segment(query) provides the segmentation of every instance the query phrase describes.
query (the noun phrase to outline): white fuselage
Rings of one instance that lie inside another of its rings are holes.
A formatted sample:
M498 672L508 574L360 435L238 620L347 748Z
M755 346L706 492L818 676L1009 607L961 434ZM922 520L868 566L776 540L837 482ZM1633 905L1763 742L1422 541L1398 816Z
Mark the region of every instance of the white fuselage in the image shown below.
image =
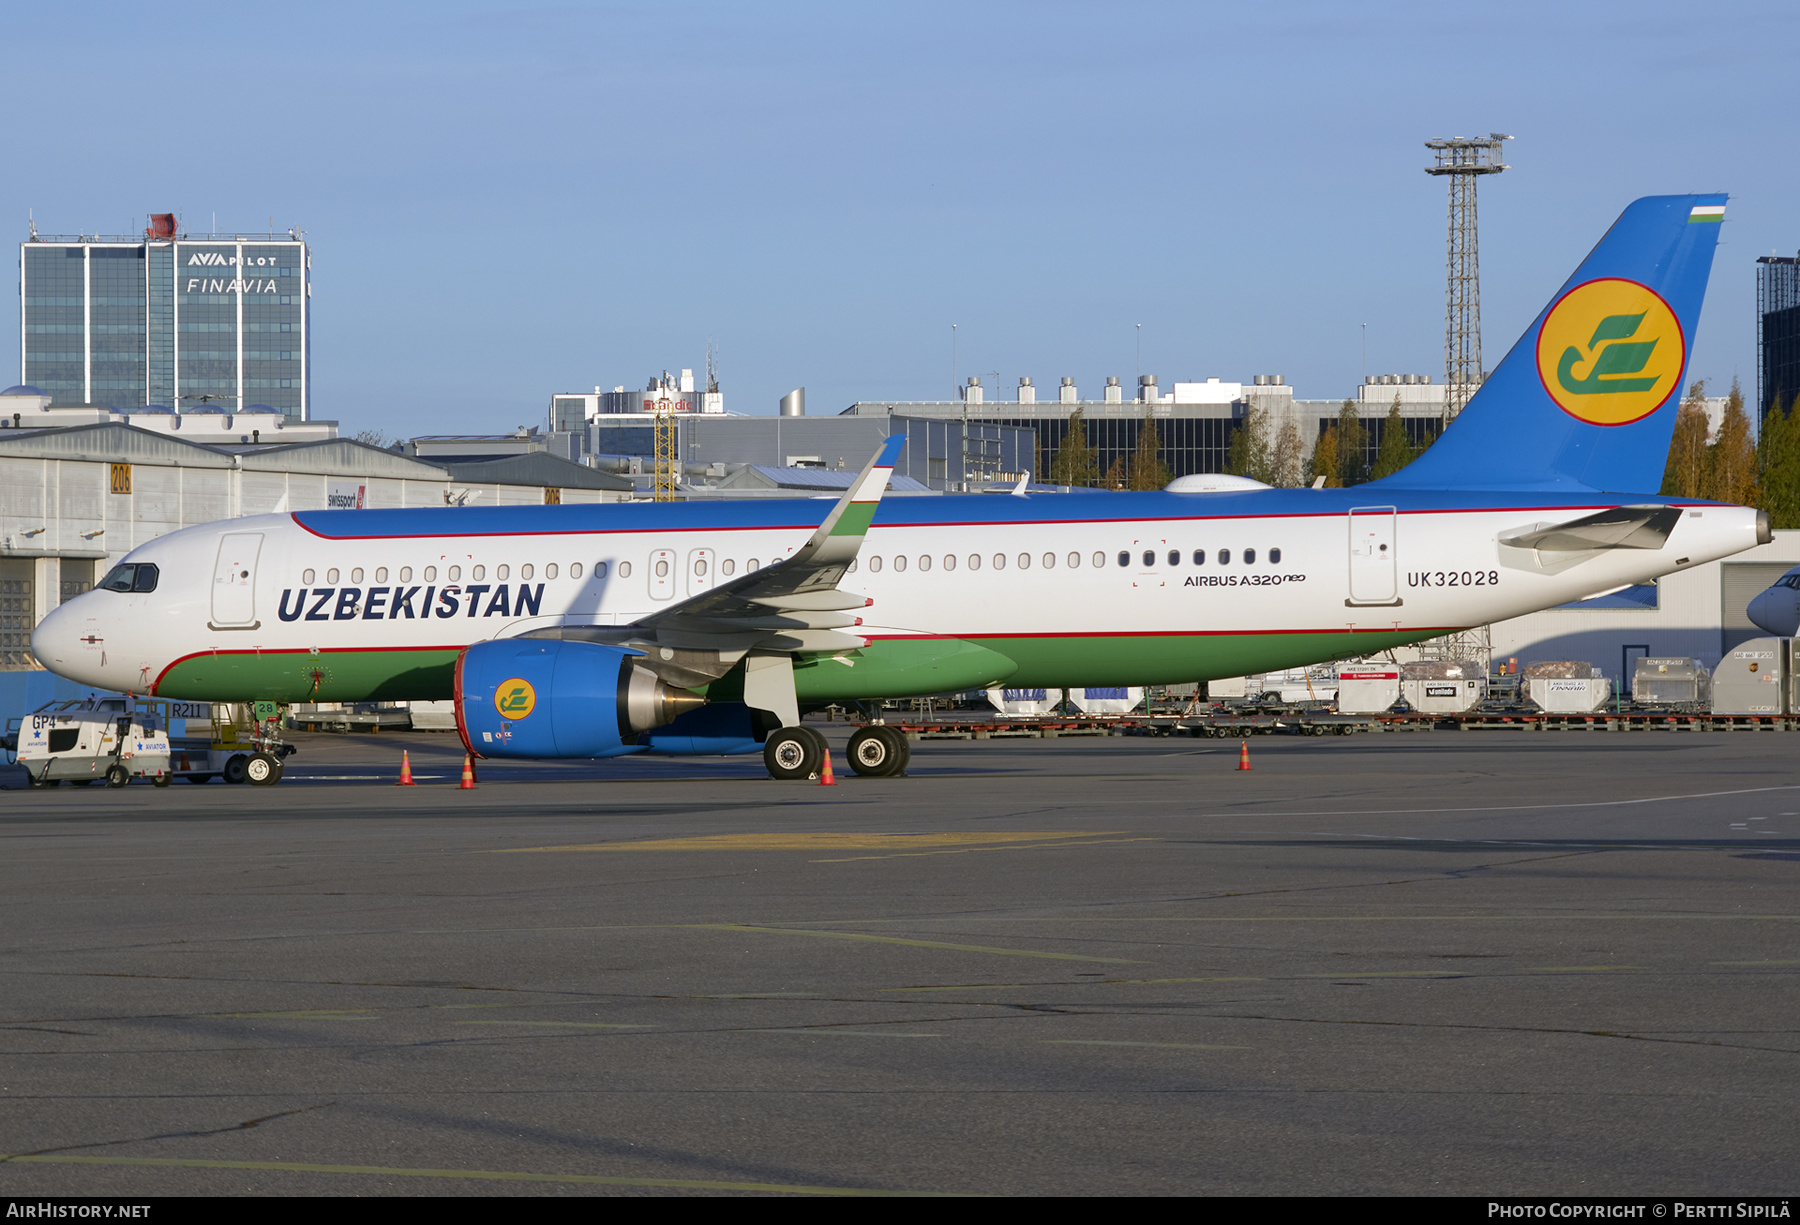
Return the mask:
M874 525L843 588L873 600L855 633L870 639L1088 639L1127 636L1403 633L1421 637L1554 606L1738 552L1757 543L1755 511L1726 505L1688 508L1661 549L1599 549L1578 558L1506 548L1497 539L1536 521L1574 519L1581 508L1290 513L1297 491L1283 491L1283 514L1213 513L1209 494L1171 496L1167 518ZM159 566L158 588L147 594L94 590L54 610L34 637L34 649L51 670L98 688L150 693L174 663L210 652L269 653L452 649L563 622L621 626L793 552L809 536L809 526L537 533L474 537L454 534L458 511L445 511L444 534L367 539L322 538L287 515L266 515L178 531L139 548L126 560ZM1072 659L1065 684L1107 683ZM1198 680L1173 662L1167 681ZM1232 497L1234 512L1256 499ZM1083 495L1084 511L1104 495Z

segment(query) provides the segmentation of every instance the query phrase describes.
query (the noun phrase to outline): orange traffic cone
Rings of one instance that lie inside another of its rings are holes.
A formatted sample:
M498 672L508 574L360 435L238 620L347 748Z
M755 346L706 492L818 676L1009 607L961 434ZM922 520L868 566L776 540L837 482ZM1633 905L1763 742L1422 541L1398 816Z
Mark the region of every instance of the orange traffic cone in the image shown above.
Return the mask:
M181 753L180 762L180 769L184 772L188 772L192 769L190 762L189 756L185 751Z
M832 766L831 755L828 748L824 754L820 782L821 786L832 786L836 784Z
M459 789L475 789L474 775L471 755L466 754Z
M1252 769L1249 759L1247 745L1247 741L1241 741L1239 763L1237 767L1238 771L1247 771Z
M416 785L412 776L408 752L403 749L403 757L401 773L397 786L412 786Z

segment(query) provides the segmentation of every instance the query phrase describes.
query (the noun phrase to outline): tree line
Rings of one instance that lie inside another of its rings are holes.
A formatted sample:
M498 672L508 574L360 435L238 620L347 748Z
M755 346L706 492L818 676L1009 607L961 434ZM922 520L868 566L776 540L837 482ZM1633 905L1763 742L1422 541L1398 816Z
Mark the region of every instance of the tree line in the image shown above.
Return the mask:
M1367 458L1369 432L1351 398L1344 401L1336 420L1329 424L1309 455L1299 427L1291 418L1276 425L1267 410L1253 405L1233 427L1228 439L1225 471L1278 487L1301 487L1323 477L1327 486L1348 486L1392 474L1407 465L1430 444L1413 445L1409 439L1397 396L1382 427L1380 443L1372 463ZM1160 455L1160 435L1152 411L1147 408L1133 452L1118 456L1103 474L1099 467L1099 452L1088 440L1082 410L1072 412L1062 444L1040 469L1053 484L1121 490L1160 490L1172 478Z
M1779 390L1764 417L1759 438L1753 436L1740 385L1734 377L1716 434L1709 435L1704 379L1693 383L1678 410L1661 492L1666 496L1688 497L1754 506L1767 512L1774 528L1800 528L1800 419L1794 412L1796 398L1790 398L1784 408Z
M1778 391L1757 435L1753 435L1740 384L1734 378L1716 435L1709 430L1704 380L1694 381L1678 409L1660 493L1757 507L1767 512L1775 528L1800 528L1800 396L1799 392L1785 401ZM1267 410L1252 405L1234 426L1228 439L1226 471L1279 487L1301 487L1323 479L1327 487L1347 487L1400 472L1435 440L1410 441L1397 396L1385 418L1373 461L1368 458L1370 432L1352 399L1345 399L1335 420L1329 422L1308 456L1298 425L1291 419L1276 424ZM1172 477L1160 454L1160 435L1152 411L1147 407L1134 450L1100 471L1098 450L1089 442L1081 409L1071 414L1066 435L1047 465L1038 468L1055 484L1121 490L1160 490Z

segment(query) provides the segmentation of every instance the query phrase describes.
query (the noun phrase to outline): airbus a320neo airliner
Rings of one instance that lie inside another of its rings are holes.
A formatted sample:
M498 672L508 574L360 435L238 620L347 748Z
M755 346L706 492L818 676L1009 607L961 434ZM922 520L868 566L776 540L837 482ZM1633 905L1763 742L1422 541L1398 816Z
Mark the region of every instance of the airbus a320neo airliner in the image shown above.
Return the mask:
M1178 480L1164 492L993 495L881 500L903 438L891 438L829 514L818 501L319 511L264 515L176 531L133 550L97 588L57 608L33 634L33 652L51 670L89 685L161 697L223 701L453 700L468 751L484 757L600 757L619 754L760 752L777 778L816 772L825 741L800 721L807 707L992 686L1063 687L1189 682L1364 654L1633 585L1771 540L1766 517L1753 509L1657 496L1726 197L1699 195L1642 198L1626 209L1432 448L1399 474L1353 488L1273 489L1242 479ZM855 734L850 763L863 774L894 774L906 764L905 738L877 724Z

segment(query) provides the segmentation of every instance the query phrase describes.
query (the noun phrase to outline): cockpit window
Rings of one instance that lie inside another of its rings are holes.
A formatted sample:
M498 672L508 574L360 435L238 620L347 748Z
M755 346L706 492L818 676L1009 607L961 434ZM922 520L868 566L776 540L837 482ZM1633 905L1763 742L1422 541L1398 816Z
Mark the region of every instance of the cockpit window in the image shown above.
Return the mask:
M159 573L158 567L152 563L119 564L109 572L99 585L101 589L122 592L148 593L156 590Z

